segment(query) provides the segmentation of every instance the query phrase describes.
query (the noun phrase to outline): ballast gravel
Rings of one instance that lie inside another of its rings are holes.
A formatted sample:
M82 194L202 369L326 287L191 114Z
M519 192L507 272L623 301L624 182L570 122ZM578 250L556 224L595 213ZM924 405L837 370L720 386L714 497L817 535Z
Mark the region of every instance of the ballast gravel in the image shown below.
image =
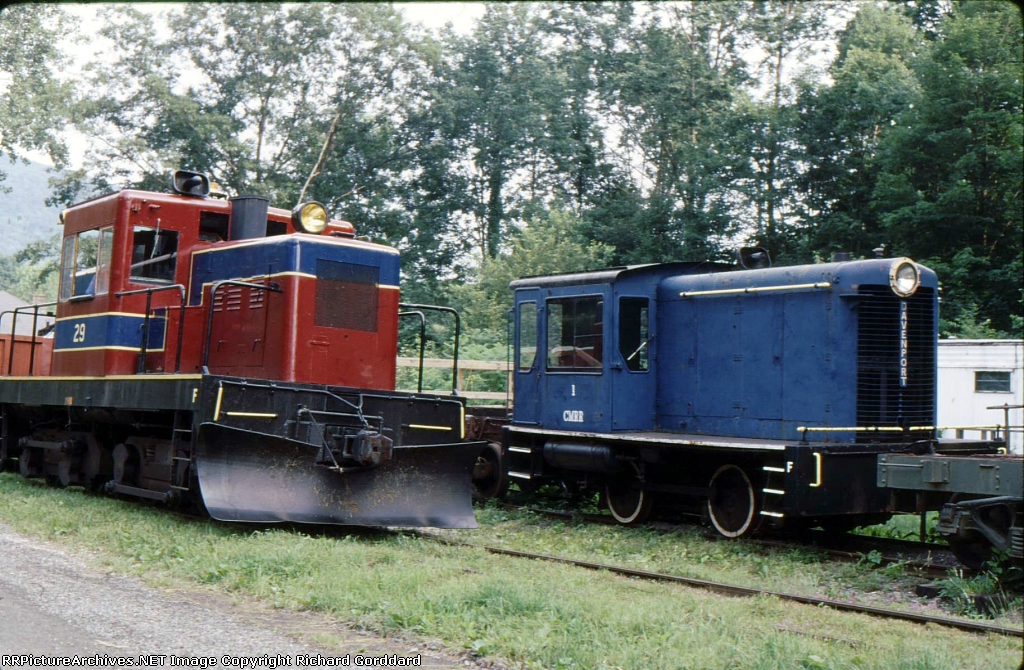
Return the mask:
M206 667L253 669L291 667L313 667L326 664L320 659L343 659L349 654L348 666L330 662L333 667L357 667L354 656L377 658L376 667L394 667L419 657L419 668L491 667L444 652L438 645L386 639L354 630L323 615L272 609L252 600L199 589L166 590L150 587L137 578L108 573L89 564L86 560L36 539L21 536L0 521L0 655L25 654L55 658L60 656L127 657L146 667L199 667L202 658L217 660ZM332 648L320 647L308 641L319 633L328 635Z

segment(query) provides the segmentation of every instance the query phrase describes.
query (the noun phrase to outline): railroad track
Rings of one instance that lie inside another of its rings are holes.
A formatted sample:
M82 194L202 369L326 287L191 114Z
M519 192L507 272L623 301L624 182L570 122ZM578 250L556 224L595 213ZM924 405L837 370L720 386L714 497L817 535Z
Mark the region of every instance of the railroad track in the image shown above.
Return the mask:
M849 534L831 535L821 532L811 531L803 536L814 543L810 546L805 542L795 542L791 540L753 537L745 541L763 546L787 549L815 549L840 561L857 562L868 560L878 566L901 564L908 570L929 579L948 578L950 570L956 568L966 575L974 574L971 570L961 567L947 546L898 539ZM619 525L611 517L595 514L583 514L523 506L509 503L498 503L499 507L510 510L525 510L538 515L552 518L577 520L586 523L606 525ZM709 531L704 534L707 539L718 541L731 541ZM924 560L906 556L911 552L927 556ZM660 528L667 531L676 529L677 525L663 524ZM882 551L887 552L870 558L871 551ZM656 522L647 526L658 529L660 525Z
M924 614L906 612L816 597L721 583L711 581L653 572L562 557L535 553L456 540L442 535L423 531L414 531L415 535L436 541L445 545L480 549L492 554L558 563L593 570L603 570L615 574L648 580L677 583L735 597L770 596L786 601L825 607L838 611L860 613L883 618L908 621L920 624L933 624L971 632L1005 635L1024 638L1024 630L1009 628L981 622L952 619Z

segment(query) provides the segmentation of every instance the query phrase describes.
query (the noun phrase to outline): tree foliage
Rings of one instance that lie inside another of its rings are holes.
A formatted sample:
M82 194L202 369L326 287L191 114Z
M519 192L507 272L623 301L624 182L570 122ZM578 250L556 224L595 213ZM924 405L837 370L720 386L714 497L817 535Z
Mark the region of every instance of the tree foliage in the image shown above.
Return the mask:
M724 258L735 245L759 243L781 263L813 262L842 249L864 258L880 245L935 267L944 285L943 333L1024 336L1022 169L1022 36L1020 11L1009 3L906 0L889 4L736 0L724 2L492 3L470 31L429 33L408 24L395 6L379 4L196 4L183 11L141 12L129 5L106 8L99 37L111 48L75 79L60 76L70 23L59 6L19 5L0 13L0 86L8 86L0 117L0 152L46 149L61 159L62 128L72 128L90 140L85 161L63 179L53 197L67 203L91 189L161 188L173 168L201 169L231 191L264 194L283 206L316 198L371 237L402 249L405 299L459 304L480 333L502 333L508 281L518 274L575 270L596 265Z

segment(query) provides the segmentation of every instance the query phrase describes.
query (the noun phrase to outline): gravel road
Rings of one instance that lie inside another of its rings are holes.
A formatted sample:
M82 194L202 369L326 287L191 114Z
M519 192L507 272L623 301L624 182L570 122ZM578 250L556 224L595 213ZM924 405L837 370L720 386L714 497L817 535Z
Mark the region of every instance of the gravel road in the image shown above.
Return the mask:
M178 657L177 667L185 667L184 658L214 657L217 668L234 667L256 670L277 667L311 667L306 658L349 658L349 665L332 663L332 667L357 667L355 656L392 657L383 667L393 667L403 659L420 659L419 667L434 668L486 667L445 653L438 645L386 639L352 630L324 616L309 613L274 610L252 600L200 589L174 590L155 589L134 578L110 574L52 545L14 533L11 528L0 522L0 654L72 655L128 658L151 667L173 667L171 656ZM15 666L11 659L0 659L0 669ZM141 656L164 655L165 659L145 659ZM328 638L332 648L316 646Z

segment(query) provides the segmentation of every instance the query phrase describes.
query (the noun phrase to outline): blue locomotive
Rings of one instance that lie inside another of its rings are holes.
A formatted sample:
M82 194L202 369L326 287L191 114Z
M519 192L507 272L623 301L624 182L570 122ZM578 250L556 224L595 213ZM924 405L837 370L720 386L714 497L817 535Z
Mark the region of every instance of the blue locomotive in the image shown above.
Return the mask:
M722 536L740 537L763 525L844 527L882 521L893 511L891 494L875 482L879 454L950 449L993 453L998 443L963 440L946 444L935 440L938 285L935 273L907 258L858 260L772 268L764 251L746 249L738 266L708 263L672 263L518 279L510 284L514 294L514 417L504 428L499 456L503 475L526 490L554 481L574 491L599 491L616 521L630 525L645 520L657 505L699 509Z

